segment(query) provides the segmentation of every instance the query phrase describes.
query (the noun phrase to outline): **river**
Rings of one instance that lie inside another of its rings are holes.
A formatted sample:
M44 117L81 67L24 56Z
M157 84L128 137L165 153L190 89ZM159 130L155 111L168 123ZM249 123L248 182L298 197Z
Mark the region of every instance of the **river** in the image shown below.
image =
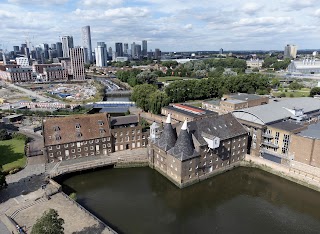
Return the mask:
M187 234L202 233L273 233L320 233L320 193L314 191L268 173L257 169L247 168L238 168L183 189L179 189L157 172L149 168L131 168L129 169L105 169L73 176L68 176L63 183L64 190L77 192L78 202L87 208L118 231L122 233L150 233L154 234L181 233Z

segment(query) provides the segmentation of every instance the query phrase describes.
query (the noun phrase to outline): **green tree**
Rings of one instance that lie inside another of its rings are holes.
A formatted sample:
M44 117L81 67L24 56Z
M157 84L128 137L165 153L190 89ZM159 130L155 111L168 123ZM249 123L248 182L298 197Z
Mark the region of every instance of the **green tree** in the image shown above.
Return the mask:
M144 71L140 73L136 76L137 80L137 83L140 84L145 84L143 83L151 84L155 84L157 80L158 76L155 72L145 71Z
M37 221L32 228L31 234L64 234L64 229L63 227L64 221L61 217L60 219L58 213L56 210L52 209L46 211L40 219L37 219Z
M169 98L166 93L162 92L158 90L157 91L153 93L150 95L149 104L149 109L152 113L156 114L160 114L161 112L161 108L168 105L169 103Z
M301 83L300 85L297 81L293 81L295 82L290 83L289 88L292 90L299 90L304 87Z
M157 88L153 85L147 84L141 84L143 85L138 85L133 88L133 91L131 97L132 101L134 101L138 107L142 108L144 111L148 111L149 110L149 106L150 96L152 93L156 92Z
M1 190L7 186L6 179L5 180L5 175L2 169L2 165L0 165L0 190Z
M6 140L10 138L10 136L8 134L6 129L0 129L0 140Z
M315 95L319 95L320 93L320 87L315 87L311 89L310 93L310 97L314 97Z

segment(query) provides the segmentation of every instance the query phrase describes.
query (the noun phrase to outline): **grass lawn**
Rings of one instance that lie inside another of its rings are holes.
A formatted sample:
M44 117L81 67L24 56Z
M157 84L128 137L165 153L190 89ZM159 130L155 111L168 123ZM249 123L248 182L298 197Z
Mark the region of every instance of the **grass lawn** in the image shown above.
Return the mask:
M184 77L170 76L167 76L163 77L158 77L158 81L161 82L173 81L187 79L191 79L193 78Z
M310 89L308 88L303 88L300 90L289 90L288 88L286 93L283 89L283 92L279 91L280 92L275 92L274 91L273 96L277 97L282 93L283 93L287 96L285 97L289 97L293 95L293 97L309 97L310 93Z
M13 139L9 139L11 140L0 141L0 163L2 166L4 171L9 171L14 168L19 167L24 167L26 163L26 157L24 153L24 147L25 145L23 140Z

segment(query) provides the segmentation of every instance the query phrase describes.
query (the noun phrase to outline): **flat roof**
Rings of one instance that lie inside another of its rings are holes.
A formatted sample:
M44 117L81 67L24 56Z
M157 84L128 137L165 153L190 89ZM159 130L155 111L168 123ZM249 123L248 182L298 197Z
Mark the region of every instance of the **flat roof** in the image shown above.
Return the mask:
M244 101L252 100L256 100L259 99L264 98L264 96L260 96L255 94L239 93L235 94L232 94L228 95L230 98Z
M320 139L320 123L315 123L317 124L313 124L309 125L307 129L300 132L298 135L302 136L307 137L313 138Z
M16 115L11 115L3 117L4 118L10 119L20 117L24 115L21 114L14 114Z
M297 98L279 99L276 101L270 101L269 104L252 107L233 111L233 113L237 118L245 120L250 122L254 122L260 124L266 124L276 122L292 117L293 113L288 110L297 109L303 109L303 112L306 114L312 113L320 110L320 100L315 98L307 97Z
M207 103L217 105L219 105L221 101L220 99L210 99L212 100L207 100L203 101L203 103Z
M223 102L225 102L235 104L246 103L246 101L239 100L235 100L233 99L231 100L227 100Z
M292 132L296 131L300 129L300 130L304 128L305 128L305 126L301 124L295 122L289 121L284 121L276 123L275 123L268 126L275 128L287 131Z

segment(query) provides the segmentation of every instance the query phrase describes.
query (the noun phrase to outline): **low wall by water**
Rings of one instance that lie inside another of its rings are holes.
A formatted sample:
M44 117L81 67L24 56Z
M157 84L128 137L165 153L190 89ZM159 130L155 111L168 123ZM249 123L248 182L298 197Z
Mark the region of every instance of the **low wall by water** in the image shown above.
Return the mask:
M256 157L253 157L249 155L247 155L244 161L241 161L240 166L245 167L247 167L256 168L270 173L288 180L298 184L314 190L320 192L320 181L318 177L313 176L307 172L302 171L291 167L283 166L285 165L275 163L268 160Z

